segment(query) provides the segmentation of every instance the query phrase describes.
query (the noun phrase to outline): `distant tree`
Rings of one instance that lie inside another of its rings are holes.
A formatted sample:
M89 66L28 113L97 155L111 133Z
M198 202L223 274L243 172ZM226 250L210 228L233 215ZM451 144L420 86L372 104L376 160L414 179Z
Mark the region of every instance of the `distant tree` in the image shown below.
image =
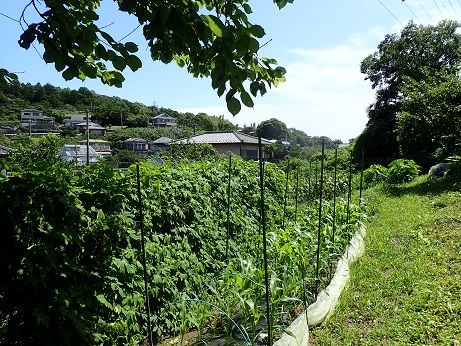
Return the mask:
M267 139L286 140L288 136L288 130L286 124L279 120L275 118L270 119L262 122L257 126L257 131L262 137Z
M443 21L434 26L427 26L417 25L411 22L404 27L399 35L395 34L385 36L384 40L378 45L378 50L364 59L361 64L361 71L371 83L376 92L376 100L369 108L368 112L369 120L365 129L356 142L354 149L354 159L358 160L363 149L368 163L375 163L386 164L399 154L399 149L396 132L397 126L396 118L402 107L402 101L405 97L403 88L405 80L409 78L416 82L424 82L428 76L441 76L449 74L453 75L458 73L461 61L461 36L459 32L460 24L453 21Z

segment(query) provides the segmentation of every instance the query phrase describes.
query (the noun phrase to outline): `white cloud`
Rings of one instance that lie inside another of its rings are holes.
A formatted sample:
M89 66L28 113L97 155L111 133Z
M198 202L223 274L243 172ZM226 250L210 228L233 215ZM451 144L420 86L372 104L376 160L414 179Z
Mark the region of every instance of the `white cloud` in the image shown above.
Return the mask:
M386 31L381 28L372 28L366 33L353 35L345 42L339 45L330 47L310 49L294 48L289 51L290 61L286 63L281 63L287 70L287 81L271 91L262 98L258 98L254 109L243 108L241 112L233 119L224 107L208 107L183 109L183 111L204 112L217 115L224 114L227 118L240 125L253 123L275 117L286 123L288 127L294 127L304 131L310 135L324 135L346 141L360 134L367 122L366 108L373 101L374 93L369 82L364 80L364 76L360 72L360 62L369 54L375 51L377 45L383 38Z

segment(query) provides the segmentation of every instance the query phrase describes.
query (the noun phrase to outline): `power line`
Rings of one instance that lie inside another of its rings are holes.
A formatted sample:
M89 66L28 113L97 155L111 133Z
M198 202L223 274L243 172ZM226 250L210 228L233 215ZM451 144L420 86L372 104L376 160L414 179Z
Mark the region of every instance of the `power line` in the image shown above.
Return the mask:
M5 14L1 12L0 11L0 15L1 15L15 22L19 23L19 20L16 19Z
M442 16L443 16L443 14L439 6L435 0L433 0L434 3L437 8Z
M457 12L453 6L451 0L448 0L449 3L452 9L455 14L456 16L457 14Z
M422 23L422 22L416 14L408 5L405 1L406 0L402 0L402 2L408 9L419 22Z
M417 0L417 1L419 5L423 10L426 14L431 21L432 19L432 18L426 9L422 4L420 0Z
M140 23L138 26L134 28L134 29L124 36L119 40L118 39L118 43L122 41L128 37L136 31L141 25Z
M381 0L377 0L394 18L402 25L403 25L403 24L393 13Z

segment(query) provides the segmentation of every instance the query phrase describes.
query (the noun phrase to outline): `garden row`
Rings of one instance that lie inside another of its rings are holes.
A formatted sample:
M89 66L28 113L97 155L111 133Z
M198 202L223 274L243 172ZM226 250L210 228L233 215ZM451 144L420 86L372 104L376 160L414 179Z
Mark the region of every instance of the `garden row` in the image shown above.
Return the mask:
M0 341L5 344L111 344L136 345L147 341L147 310L149 314L155 341L194 330L199 338L217 337L252 343L261 342L269 324L279 335L295 315L314 298L315 294L327 281L335 263L361 219L361 208L348 202L346 184L331 174L323 176L320 165L315 175L313 166L299 165L287 174L274 164L266 163L264 168L269 290L269 305L264 304L266 293L260 203L259 169L256 163L233 158L231 169L227 157L213 162L177 163L143 163L140 167L140 204L135 166L123 173L102 165L93 165L75 173L57 165L38 171L25 171L0 180L0 249L2 282L0 286ZM144 263L147 277L149 305L147 309L145 296ZM145 229L145 262L141 248L141 228ZM319 199L320 191L333 200Z

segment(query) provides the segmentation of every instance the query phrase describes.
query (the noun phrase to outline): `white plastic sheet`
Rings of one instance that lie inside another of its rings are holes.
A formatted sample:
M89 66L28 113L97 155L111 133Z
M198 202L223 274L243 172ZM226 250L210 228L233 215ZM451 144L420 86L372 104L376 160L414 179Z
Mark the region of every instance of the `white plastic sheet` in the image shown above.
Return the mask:
M327 288L318 294L316 302L310 305L307 310L302 312L294 322L290 326L287 333L284 333L280 339L273 344L276 346L307 346L309 337L309 327L316 326L320 324L328 318L332 313L344 288L349 280L350 274L350 265L353 263L363 254L365 245L364 240L366 234L366 230L363 225L354 235L346 249L344 254L338 262L335 273L330 283Z

